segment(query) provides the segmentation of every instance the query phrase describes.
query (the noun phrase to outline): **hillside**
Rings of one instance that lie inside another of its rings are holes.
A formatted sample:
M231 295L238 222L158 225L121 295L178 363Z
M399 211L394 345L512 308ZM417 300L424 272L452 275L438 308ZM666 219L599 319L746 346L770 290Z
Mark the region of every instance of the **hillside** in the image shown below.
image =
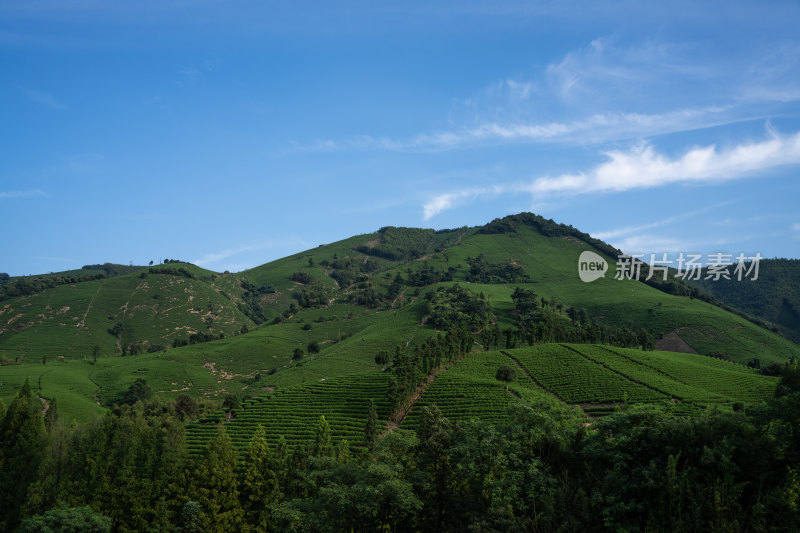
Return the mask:
M380 371L374 357L380 352L392 354L398 345L411 350L461 321L474 332L475 343L506 351L548 341L606 344L633 347L680 338L683 351L723 354L738 363L783 361L800 352L796 344L741 317L698 299L674 295L634 280L613 280L613 272L589 284L577 277L577 257L585 250L594 250L613 264L617 251L579 231L528 213L496 220L482 227L439 231L392 227L327 244L236 274L218 274L182 262L159 265L116 276L62 284L0 302L0 356L3 362L0 397L8 401L27 376L39 386L42 398L58 397L62 409L81 419L115 402L136 379L145 379L154 392L166 398L187 394L212 403L231 393L248 396L334 378ZM485 307L479 321L473 311L459 312L459 305ZM728 407L735 401L749 401L746 396L723 397L717 402Z
M742 283L734 279L705 280L706 275L702 275L700 280L690 280L690 284L711 295L721 302L774 325L781 333L796 341L800 341L800 259L761 259L759 266L759 278L754 282Z

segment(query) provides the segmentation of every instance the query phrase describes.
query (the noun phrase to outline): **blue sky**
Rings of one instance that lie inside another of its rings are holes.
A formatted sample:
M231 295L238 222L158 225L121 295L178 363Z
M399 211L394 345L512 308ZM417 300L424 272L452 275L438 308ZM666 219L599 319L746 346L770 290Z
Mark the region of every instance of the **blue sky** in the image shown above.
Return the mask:
M106 261L139 264L177 257L217 271L245 269L298 251L389 225L442 228L481 224L508 214L529 210L590 233L630 252L758 252L767 257L800 257L800 40L797 33L800 5L795 2L564 2L339 2L32 0L0 3L0 223L4 229L0 271L16 275L58 271Z

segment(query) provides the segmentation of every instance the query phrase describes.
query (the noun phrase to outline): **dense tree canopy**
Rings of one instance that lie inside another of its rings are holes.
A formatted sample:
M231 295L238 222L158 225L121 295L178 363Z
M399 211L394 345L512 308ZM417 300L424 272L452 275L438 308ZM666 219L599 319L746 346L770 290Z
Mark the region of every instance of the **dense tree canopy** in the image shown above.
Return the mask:
M800 371L795 363L788 363L774 399L739 412L705 411L692 416L678 415L671 405L627 406L587 426L574 410L555 401L519 402L511 406L506 423L492 424L478 420L456 423L442 416L435 406L423 408L417 431L396 430L375 441L374 414L365 420L365 447L333 442L334 428L321 416L306 445L289 449L284 438L270 446L265 430L258 427L245 450L235 449L222 421L203 451L188 453L178 403L136 402L86 424L66 424L55 418L48 423L27 383L0 417L0 496L2 531L212 531L705 531L797 531L800 527L797 496L800 485Z

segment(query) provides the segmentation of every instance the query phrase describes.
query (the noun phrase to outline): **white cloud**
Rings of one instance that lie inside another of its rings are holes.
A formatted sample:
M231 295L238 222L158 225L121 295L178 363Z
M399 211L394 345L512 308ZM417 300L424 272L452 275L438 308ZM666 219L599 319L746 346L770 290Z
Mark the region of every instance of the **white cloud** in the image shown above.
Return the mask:
M682 156L673 158L660 154L649 144L643 143L628 151L606 151L609 160L586 173L566 174L556 177L543 177L536 180L528 188L533 195L560 193L582 193L650 188L676 183L712 181L723 181L745 177L757 172L780 166L800 163L800 133L788 136L774 135L769 139L759 142L745 143L719 151L714 145L690 149Z
M18 191L0 191L0 198L21 198L28 197L47 196L42 190L34 189L36 190Z
M574 174L565 174L555 177L540 177L527 184L510 183L438 194L429 199L423 206L424 216L426 220L444 211L482 197L491 197L503 194L529 192L536 202L549 197L604 192L620 192L635 189L653 188L680 183L720 182L747 177L779 166L800 164L800 133L784 136L770 130L771 138L758 142L743 143L729 148L719 149L714 145L693 148L674 158L658 153L652 145L642 143L627 151L610 151L605 153L609 160L585 172Z
M449 210L482 197L493 197L504 193L517 191L521 188L517 185L507 184L487 187L466 189L450 193L446 193L435 196L423 205L423 219L427 220L444 211Z

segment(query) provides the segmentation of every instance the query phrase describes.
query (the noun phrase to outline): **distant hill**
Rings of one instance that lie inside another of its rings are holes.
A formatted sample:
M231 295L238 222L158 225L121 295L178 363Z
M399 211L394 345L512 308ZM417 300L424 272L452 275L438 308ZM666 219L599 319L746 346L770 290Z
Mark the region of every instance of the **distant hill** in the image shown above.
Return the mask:
M185 263L172 263L138 268L127 275L119 265L98 265L97 269L86 267L83 271L92 273L84 276L52 275L45 277L28 277L12 280L0 287L0 356L17 360L27 357L58 357L85 358L93 355L96 345L101 356L123 355L164 350L175 345L235 334L256 324L240 310L238 305L244 292L240 280L216 274Z
M136 379L144 379L155 392L170 398L185 393L213 403L228 394L257 396L288 387L382 371L375 355L386 352L389 361L398 349L413 351L452 328L471 329L475 349L512 350L548 342L605 344L613 347L670 349L726 358L742 365L757 359L762 365L800 355L799 345L713 303L712 298L700 299L699 288L676 282L649 285L636 280L614 280L614 267L602 278L587 284L578 277L578 259L583 251L594 251L613 266L620 251L574 228L528 213L501 218L479 227L442 230L390 227L307 250L236 274L218 274L181 261L145 267L90 265L79 271L10 280L0 286L0 399L9 400L28 376L44 398L58 396L61 408L82 419L113 404ZM728 405L739 397L727 395L721 404Z
M688 282L726 304L770 323L786 336L796 341L800 341L800 259L761 259L759 266L759 275L757 281L739 281L732 279L707 280L704 272L701 280Z

